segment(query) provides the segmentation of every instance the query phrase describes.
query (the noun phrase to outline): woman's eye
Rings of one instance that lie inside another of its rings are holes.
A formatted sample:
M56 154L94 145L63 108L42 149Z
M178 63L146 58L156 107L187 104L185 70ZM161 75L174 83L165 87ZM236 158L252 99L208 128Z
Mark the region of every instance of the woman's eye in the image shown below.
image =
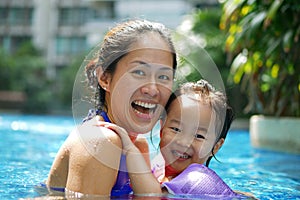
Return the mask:
M160 75L158 78L162 80L170 80L170 77L167 75Z
M145 76L145 72L141 70L135 70L131 73L138 75L143 76Z
M199 134L195 134L195 138L198 139L205 139L205 137L203 135Z

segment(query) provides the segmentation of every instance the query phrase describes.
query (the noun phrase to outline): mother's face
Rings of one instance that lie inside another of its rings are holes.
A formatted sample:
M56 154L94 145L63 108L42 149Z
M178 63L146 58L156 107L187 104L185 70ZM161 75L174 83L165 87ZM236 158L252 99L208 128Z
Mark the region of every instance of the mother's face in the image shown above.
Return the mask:
M122 58L117 64L116 70L109 80L107 87L106 101L108 106L108 114L112 121L125 129L132 134L139 133L145 133L150 131L158 120L171 93L173 81L173 55L165 41L157 34L147 34L139 38L138 41L131 46L131 51Z

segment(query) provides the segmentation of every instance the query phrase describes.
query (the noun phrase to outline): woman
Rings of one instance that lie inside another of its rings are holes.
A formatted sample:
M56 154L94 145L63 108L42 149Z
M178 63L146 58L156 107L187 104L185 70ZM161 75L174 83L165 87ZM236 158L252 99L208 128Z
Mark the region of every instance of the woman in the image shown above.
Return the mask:
M138 134L146 133L150 131L158 120L171 93L174 73L176 66L176 56L169 32L162 24L154 23L144 20L132 20L118 25L110 30L105 36L98 54L98 58L92 61L86 68L87 75L90 85L96 89L96 116L92 116L72 132L59 150L51 168L46 184L50 189L57 190L64 188L70 192L98 195L113 196L128 194L132 192L126 167L126 160L122 152L122 142L119 136L108 128L95 126L99 120L113 123L125 128L134 144L143 154L147 163L149 163L148 146L145 138L137 138Z

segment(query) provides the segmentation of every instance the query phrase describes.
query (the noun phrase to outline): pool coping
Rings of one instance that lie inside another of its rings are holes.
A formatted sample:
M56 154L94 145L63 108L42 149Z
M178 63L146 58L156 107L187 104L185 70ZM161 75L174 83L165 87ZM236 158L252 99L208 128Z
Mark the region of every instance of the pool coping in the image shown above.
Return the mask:
M230 129L233 130L249 130L249 124L250 120L247 118L239 118L237 119L236 119L233 121Z

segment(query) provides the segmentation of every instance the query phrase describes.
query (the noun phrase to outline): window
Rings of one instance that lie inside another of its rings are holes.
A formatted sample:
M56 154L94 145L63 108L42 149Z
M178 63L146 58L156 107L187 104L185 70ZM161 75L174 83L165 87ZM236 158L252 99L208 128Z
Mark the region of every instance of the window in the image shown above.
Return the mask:
M25 25L30 26L32 23L32 17L33 9L31 8L0 8L0 24L6 24L14 26L17 25Z
M81 25L85 23L87 18L87 8L60 8L59 11L59 25L62 26L76 26Z
M19 49L22 44L23 43L31 40L31 37L25 36L13 36L15 37L3 36L5 37L0 37L0 44L4 50L10 53L14 53L15 52Z
M68 37L58 36L56 39L56 53L59 55L74 55L79 54L85 51L86 49L86 38L84 37Z
M89 9L89 12L90 18L97 20L98 19L110 19L115 18L115 2L113 1L96 1L98 2L94 2L95 6Z
M5 25L7 23L8 15L8 9L6 8L0 8L0 25Z

